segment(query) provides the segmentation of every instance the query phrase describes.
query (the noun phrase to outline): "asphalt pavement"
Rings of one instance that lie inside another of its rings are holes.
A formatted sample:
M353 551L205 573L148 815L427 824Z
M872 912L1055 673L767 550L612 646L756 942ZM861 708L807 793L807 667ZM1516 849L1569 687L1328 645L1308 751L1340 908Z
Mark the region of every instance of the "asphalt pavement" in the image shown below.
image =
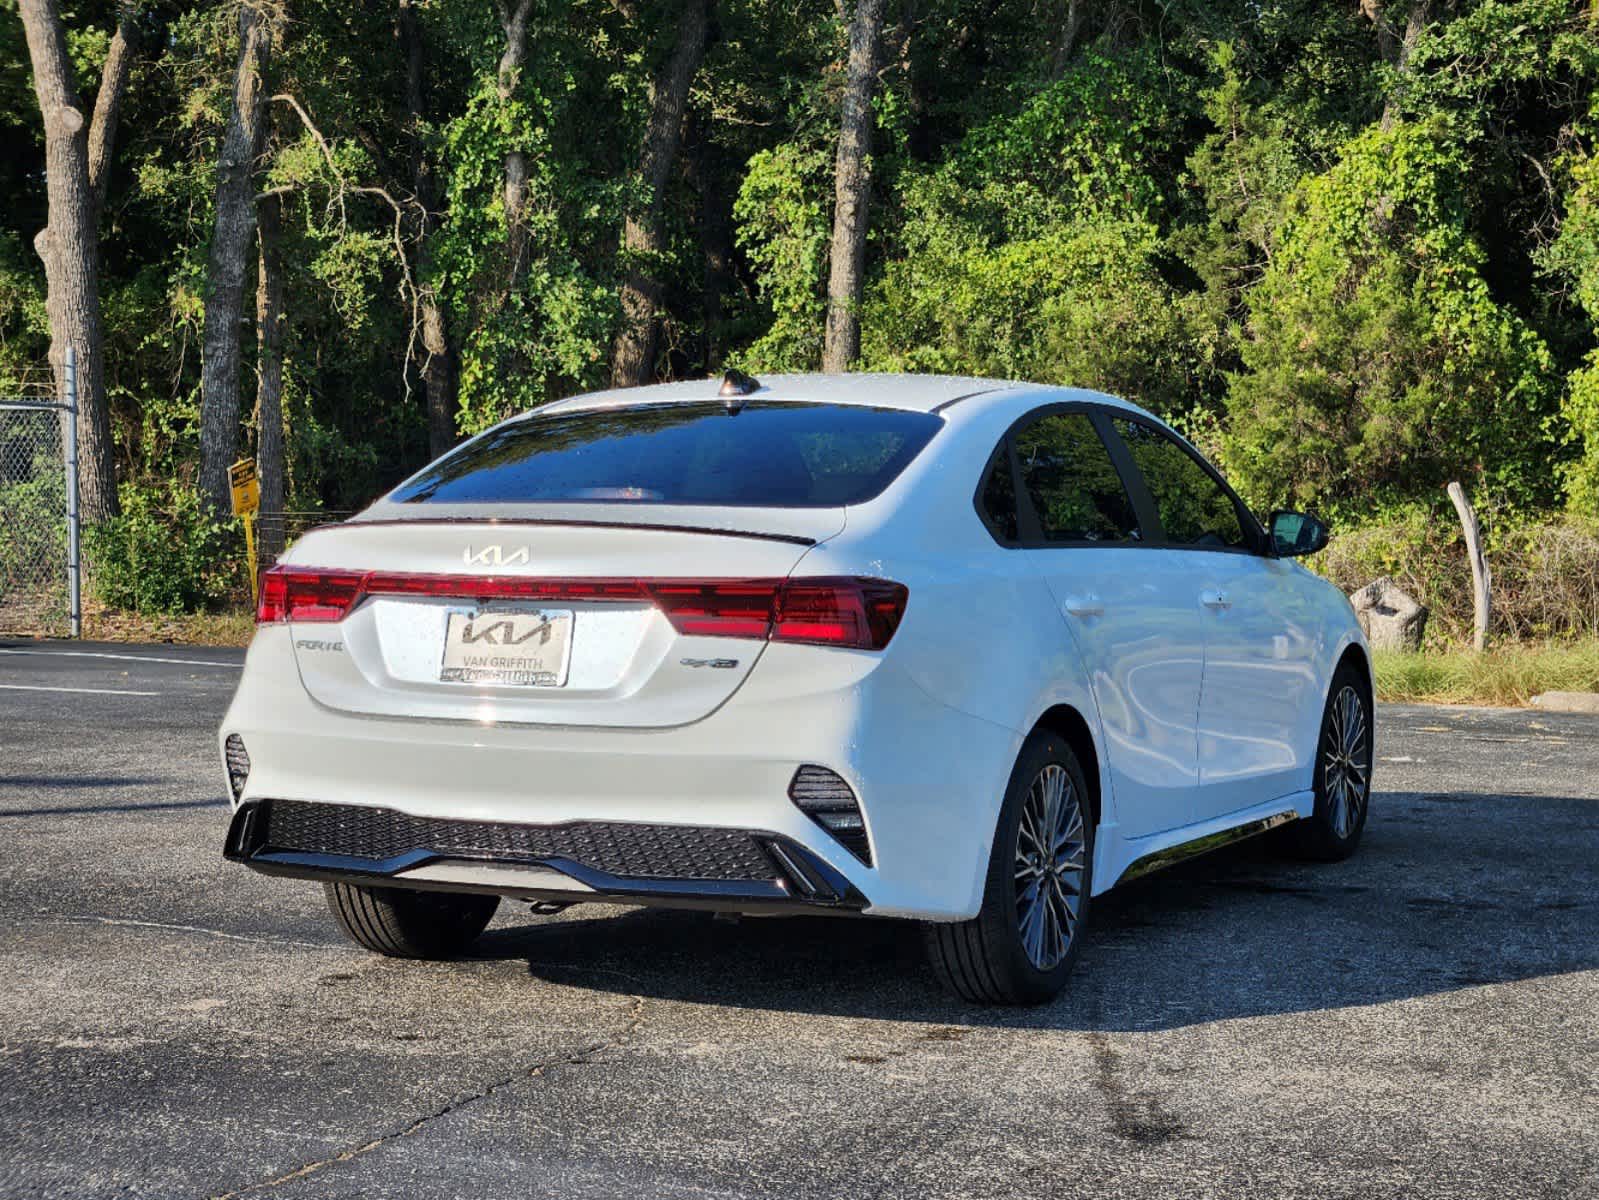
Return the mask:
M550 919L508 902L469 961L415 965L365 954L337 935L314 885L260 877L219 858L227 811L213 737L243 659L236 650L0 641L0 1197L507 1197L1574 1197L1599 1197L1599 717L1502 710L1382 707L1373 813L1360 854L1334 867L1284 862L1257 843L1195 862L1104 896L1068 993L1039 1010L979 1010L944 996L930 980L914 928L871 920L743 919L583 905Z

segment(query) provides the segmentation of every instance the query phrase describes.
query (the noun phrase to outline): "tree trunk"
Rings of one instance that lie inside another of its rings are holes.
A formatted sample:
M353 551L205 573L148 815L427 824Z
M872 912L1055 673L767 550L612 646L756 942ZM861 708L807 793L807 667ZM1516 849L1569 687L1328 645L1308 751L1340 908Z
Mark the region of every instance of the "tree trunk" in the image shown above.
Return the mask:
M257 471L260 488L260 507L264 518L260 525L260 550L263 558L273 559L282 551L285 532L281 517L285 507L286 484L283 407L284 324L286 319L280 242L281 198L273 195L262 202L257 213L259 252L258 281L256 302L257 364L258 380L256 410L257 438Z
M88 156L89 179L96 217L103 206L110 166L112 160L120 108L133 62L137 32L137 5L124 0L118 7L118 27L111 41L103 70L89 135Z
M716 182L726 176L718 172L718 158L700 123L691 117L685 165L688 184L695 195L697 232L703 259L701 290L701 319L703 332L698 360L707 373L714 373L721 367L723 359L724 298L732 285L734 250L732 232L731 195Z
M1393 63L1399 78L1385 103L1380 126L1384 130L1390 129L1398 117L1398 107L1403 95L1406 77L1411 73L1410 60L1416 44L1431 19L1432 0L1415 0L1408 14L1404 34L1393 53Z
M1056 46L1052 68L1052 76L1057 79L1064 73L1075 52L1086 12L1086 0L1069 0L1059 39Z
M1391 65L1397 63L1399 44L1386 10L1386 0L1360 0L1361 13L1371 21L1377 33L1379 54L1383 61Z
M236 452L239 421L240 345L246 270L255 233L254 173L266 126L264 73L270 57L272 30L268 14L252 3L244 3L239 12L240 51L235 74L231 110L222 141L217 170L215 219L209 257L202 356L202 380L200 489L212 508L223 513L230 507L229 468Z
M1451 482L1446 489L1461 521L1473 578L1474 621L1473 626L1473 647L1478 652L1484 651L1489 630L1491 609L1491 577L1475 512L1459 482Z
M85 523L100 524L118 512L111 429L105 393L102 331L98 289L97 212L90 172L90 137L77 92L58 6L55 0L21 0L20 8L45 135L45 169L48 207L47 226L35 237L35 247L46 267L47 309L52 335L49 356L59 389L64 389L66 348L75 348L77 373L80 510ZM103 88L112 130L120 90ZM101 140L105 158L109 159L112 137L109 131Z
M1395 70L1399 78L1385 103L1381 119L1381 128L1386 130L1392 127L1398 116L1398 104L1402 94L1404 77L1409 74L1411 56L1418 40L1431 20L1434 0L1412 0L1406 11L1405 28L1402 37L1396 30L1387 0L1361 0L1361 11L1372 23L1377 33L1379 53L1383 61Z
M674 50L650 84L650 114L635 180L641 192L625 216L623 244L628 274L621 291L622 326L613 345L612 386L623 387L648 383L654 372L657 335L656 311L660 297L660 284L655 275L655 260L661 250L661 218L667 182L678 150L688 93L705 51L710 0L683 0Z
M412 186L420 211L417 239L417 272L420 285L421 351L418 357L426 395L430 456L437 457L452 447L456 440L457 383L455 353L450 343L444 310L430 277L437 196L432 165L427 156L421 131L427 117L424 95L424 48L414 0L399 0L400 29L407 53L407 104L412 144Z
M511 149L506 156L504 174L504 203L509 243L509 282L514 291L525 272L527 250L524 211L526 203L528 172L527 156L521 149ZM497 92L502 104L512 99L526 56L527 30L533 0L516 0L515 9L509 9L503 0L497 0L497 9L505 39L505 47L498 66Z
M867 231L870 178L870 143L873 120L872 102L883 15L883 0L858 0L850 28L848 70L835 168L835 200L824 348L822 366L825 372L844 372L859 357L860 341L859 306L862 294Z

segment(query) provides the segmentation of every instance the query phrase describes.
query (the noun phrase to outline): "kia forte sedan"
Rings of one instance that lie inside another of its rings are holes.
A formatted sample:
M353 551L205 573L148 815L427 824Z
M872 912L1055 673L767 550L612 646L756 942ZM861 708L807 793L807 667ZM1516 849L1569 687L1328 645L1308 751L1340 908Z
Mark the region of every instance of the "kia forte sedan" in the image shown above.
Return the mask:
M386 955L445 958L467 949L506 898L549 912L584 900L691 907L741 913L858 915L923 921L932 965L947 987L973 1002L1037 1003L1059 992L1083 942L1094 897L1120 882L1236 839L1268 833L1299 855L1332 861L1355 850L1367 816L1373 747L1370 655L1345 596L1293 560L1326 544L1326 529L1305 514L1275 512L1264 528L1196 449L1147 412L1107 394L973 379L871 375L752 378L726 378L575 396L505 422L446 454L351 520L307 534L262 579L257 632L219 739L233 806L224 854L261 872L323 881L334 917L355 942Z

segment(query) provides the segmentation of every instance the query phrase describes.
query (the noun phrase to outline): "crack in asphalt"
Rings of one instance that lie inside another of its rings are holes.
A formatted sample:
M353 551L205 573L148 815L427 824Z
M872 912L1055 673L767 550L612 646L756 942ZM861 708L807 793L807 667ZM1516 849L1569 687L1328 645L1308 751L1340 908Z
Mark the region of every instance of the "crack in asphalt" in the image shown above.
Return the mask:
M22 919L48 923L87 925L100 925L197 934L218 939L255 944L327 950L343 950L344 946L257 935L239 934L193 925L151 921L91 914L33 914Z
M520 1068L471 1093L453 1100L399 1128L325 1158L307 1163L281 1175L231 1191L212 1195L208 1200L232 1200L270 1190L366 1155L396 1141L416 1135L440 1119L484 1100L520 1080L541 1078L556 1067L585 1065L603 1052L618 1048L628 1042L644 1024L645 998L634 995L627 1020L617 1032L582 1048Z

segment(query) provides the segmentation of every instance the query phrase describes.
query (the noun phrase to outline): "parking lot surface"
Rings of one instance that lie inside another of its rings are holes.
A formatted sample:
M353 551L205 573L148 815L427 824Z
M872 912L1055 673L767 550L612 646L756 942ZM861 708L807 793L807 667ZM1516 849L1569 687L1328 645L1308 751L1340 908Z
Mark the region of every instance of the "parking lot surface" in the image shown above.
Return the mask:
M0 642L0 1196L556 1197L1591 1197L1599 1195L1599 717L1491 710L1382 707L1373 813L1361 853L1339 866L1291 864L1252 844L1118 890L1095 904L1092 932L1066 995L1044 1009L983 1011L944 997L926 974L916 929L872 920L743 919L584 905L549 919L507 902L473 959L432 965L382 960L342 941L314 885L260 877L219 858L227 810L213 739L243 657L233 650Z

